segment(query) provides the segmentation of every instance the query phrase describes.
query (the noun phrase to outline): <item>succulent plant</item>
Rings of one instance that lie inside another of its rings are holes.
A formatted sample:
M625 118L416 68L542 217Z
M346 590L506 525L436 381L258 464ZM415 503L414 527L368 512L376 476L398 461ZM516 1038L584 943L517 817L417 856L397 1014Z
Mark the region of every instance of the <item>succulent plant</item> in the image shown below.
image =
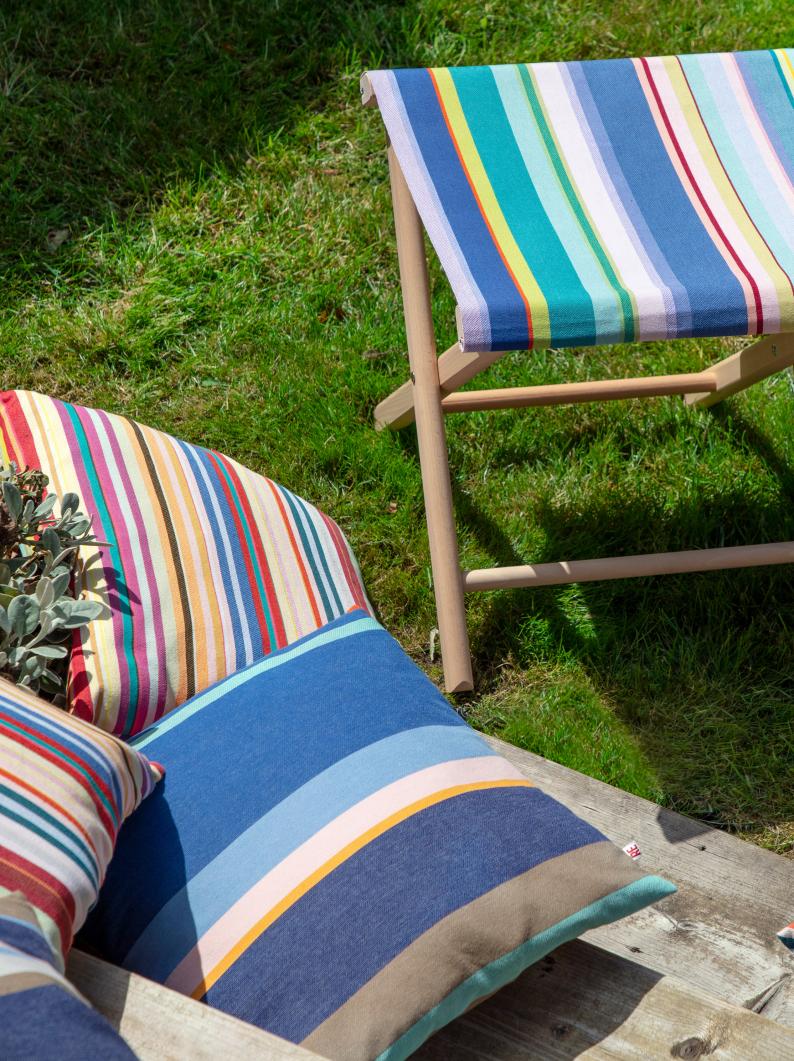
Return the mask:
M100 616L103 610L101 605L75 596L74 584L80 548L99 544L91 531L91 520L80 511L80 500L75 493L66 493L62 498L46 493L49 481L45 474L35 469L20 470L13 463L0 467L0 674L58 703L63 703L71 633Z

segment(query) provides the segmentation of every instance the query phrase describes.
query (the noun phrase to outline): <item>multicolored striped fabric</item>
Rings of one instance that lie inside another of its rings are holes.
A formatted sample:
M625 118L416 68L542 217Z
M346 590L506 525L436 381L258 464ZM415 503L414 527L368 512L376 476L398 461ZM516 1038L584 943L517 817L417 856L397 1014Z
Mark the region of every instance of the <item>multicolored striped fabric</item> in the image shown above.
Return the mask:
M770 333L794 330L794 49L772 51L580 62L383 71L369 74L387 130L419 211L458 300L462 342L467 350L481 351L595 344L692 336Z
M126 824L97 907L86 924L85 939L110 960L339 1061L406 1058L427 1037L559 944L594 926L623 916L674 891L672 884L642 872L600 833L543 793L466 725L387 633L361 610L250 666L187 702L134 740L135 747L168 762L168 779Z
M344 536L333 521L289 491L220 454L181 441L120 416L67 404L32 392L13 391L0 394L0 458L43 469L58 496L72 490L79 495L84 511L93 516L96 536L109 545L85 567L82 589L87 597L109 605L108 614L77 633L71 663L69 695L71 710L122 737L137 733L189 697L250 662L292 642L355 607L368 607L357 564Z
M37 910L52 948L64 956L70 947L74 931L82 925L99 892L121 825L162 778L162 768L114 737L7 682L0 679L0 896L19 890Z
M136 1061L133 1052L100 1014L94 1011L57 968L57 959L39 926L35 911L22 895L14 893L0 898L0 1057L5 1061L85 1061L86 1057L107 1061Z
M777 935L783 945L792 950L794 950L794 922L793 922L777 933Z
M35 911L19 893L0 898L0 1056L6 1061L83 1061L88 1057L104 1061L134 1061L134 1054L115 1031L79 994L57 968L57 960L39 926Z

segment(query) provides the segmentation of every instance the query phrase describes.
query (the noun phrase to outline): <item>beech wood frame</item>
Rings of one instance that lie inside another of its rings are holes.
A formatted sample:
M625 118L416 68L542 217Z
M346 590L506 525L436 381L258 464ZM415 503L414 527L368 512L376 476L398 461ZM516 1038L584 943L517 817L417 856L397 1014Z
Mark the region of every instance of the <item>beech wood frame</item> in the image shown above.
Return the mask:
M661 553L465 571L460 566L444 422L444 415L479 410L580 403L679 394L689 406L708 407L794 364L794 332L764 337L700 373L461 392L457 389L500 358L504 352L467 353L459 342L437 357L422 222L392 146L387 147L411 378L375 407L376 429L400 429L415 419L446 691L456 693L474 688L464 600L465 592L790 563L794 563L794 542ZM375 104L366 76L361 83L365 105Z

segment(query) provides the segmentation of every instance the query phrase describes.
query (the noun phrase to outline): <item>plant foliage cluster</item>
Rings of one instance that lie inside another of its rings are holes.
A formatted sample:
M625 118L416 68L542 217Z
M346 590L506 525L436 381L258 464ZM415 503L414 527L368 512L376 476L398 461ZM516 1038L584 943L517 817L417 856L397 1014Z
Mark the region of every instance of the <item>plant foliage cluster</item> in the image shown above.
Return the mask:
M0 468L0 672L20 685L60 702L63 694L72 632L102 614L102 606L96 602L79 599L75 590L79 552L82 547L98 545L91 531L91 520L80 511L80 500L75 493L67 493L59 500L55 494L45 492L50 481L42 472L34 469L20 470L13 464Z

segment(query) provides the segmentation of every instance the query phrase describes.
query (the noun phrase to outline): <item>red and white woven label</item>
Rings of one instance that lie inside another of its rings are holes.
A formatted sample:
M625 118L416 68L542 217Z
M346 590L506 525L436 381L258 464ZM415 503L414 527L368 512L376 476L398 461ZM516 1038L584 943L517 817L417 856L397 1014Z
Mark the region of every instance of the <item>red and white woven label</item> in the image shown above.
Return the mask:
M631 842L623 847L623 851L631 858L635 860L641 856L641 852L636 842Z

